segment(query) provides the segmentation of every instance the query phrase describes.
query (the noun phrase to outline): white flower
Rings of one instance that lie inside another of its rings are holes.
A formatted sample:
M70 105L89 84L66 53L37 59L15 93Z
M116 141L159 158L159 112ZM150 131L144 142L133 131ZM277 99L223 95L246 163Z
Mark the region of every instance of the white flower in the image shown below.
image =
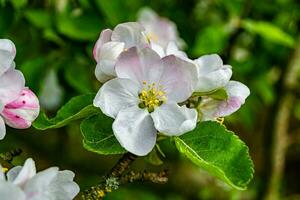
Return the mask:
M120 24L115 27L113 31L109 29L106 29L102 31L98 40L95 45L93 52L94 57L97 62L97 65L95 71L96 78L101 82L105 82L110 79L114 78L116 75L114 67L118 57L123 51L133 47L141 48L145 47L149 45L147 38L144 32L144 28L139 23L133 22L126 23Z
M153 148L156 142L157 131L169 136L180 135L185 133L195 128L197 120L197 113L194 109L190 109L185 106L179 106L178 103L186 100L191 96L196 79L196 69L193 64L185 61L174 56L168 56L161 59L152 49L146 48L139 50L132 48L121 54L116 65L116 70L117 78L107 82L101 87L94 100L94 105L102 110L103 113L115 119L113 126L113 130L117 139L126 150L140 156L148 154Z
M52 167L40 172L36 173L36 169L34 161L31 159L27 159L23 167L19 166L13 168L7 172L6 177L0 164L0 194L1 200L70 200L74 198L79 192L79 186L73 181L75 174L71 171L66 170L61 172L57 167Z
M22 129L30 127L33 120L35 120L39 113L39 102L37 98L34 93L25 87L25 80L23 74L19 71L15 69L15 65L13 60L15 56L16 52L14 44L10 41L5 39L0 39L0 140L3 139L6 133L5 123L10 126L14 128Z
M195 60L194 61L198 71L198 81L196 86L195 87L195 91L200 92L207 92L215 90L224 87L229 81L232 75L232 70L230 65L223 65L222 59L216 54L213 54L209 55L205 55Z
M200 105L201 121L214 120L215 120L220 117L224 117L229 115L233 113L238 110L245 101L246 98L250 95L250 91L247 86L239 82L235 81L229 81L229 83L223 88L227 91L228 99L226 100L217 100L210 97L203 97Z
M174 41L169 41L166 47L167 48L164 48L161 46L157 44L153 43L151 43L151 48L157 53L158 53L161 58L162 58L169 55L174 55L178 57L187 61L191 62L193 61L189 60L185 52L180 50Z
M171 21L165 18L158 16L152 9L148 8L145 8L141 10L139 14L138 21L139 22L145 27L146 33L147 36L150 41L152 46L156 46L158 45L165 49L167 48L169 42L173 41L178 47L182 48L184 44L184 41L180 38L178 37L177 28L175 24Z

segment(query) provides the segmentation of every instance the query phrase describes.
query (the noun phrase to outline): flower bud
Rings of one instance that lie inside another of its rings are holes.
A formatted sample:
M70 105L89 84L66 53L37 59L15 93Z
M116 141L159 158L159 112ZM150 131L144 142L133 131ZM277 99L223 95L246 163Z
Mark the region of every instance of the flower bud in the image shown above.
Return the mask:
M1 115L4 117L6 124L14 128L23 129L29 128L34 120L36 119L39 113L40 109L39 101L35 94L29 89L28 88L24 88L17 99L5 105L3 110L2 111Z

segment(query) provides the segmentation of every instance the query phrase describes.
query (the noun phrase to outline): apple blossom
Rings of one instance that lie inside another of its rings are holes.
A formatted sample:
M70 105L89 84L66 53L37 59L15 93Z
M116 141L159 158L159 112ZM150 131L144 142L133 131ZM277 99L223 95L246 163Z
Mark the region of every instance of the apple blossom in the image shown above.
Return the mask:
M239 82L235 81L229 81L225 87L223 88L227 91L228 98L224 100L217 100L210 97L202 97L202 100L199 107L200 109L201 121L214 120L215 120L220 117L224 117L229 115L233 113L238 110L245 101L246 98L250 95L250 91L247 86Z
M158 16L152 9L148 8L145 8L140 11L139 15L138 20L145 28L147 37L150 41L151 42L151 46L155 48L155 47L160 46L164 49L166 49L168 45L170 41L176 42L174 43L181 48L183 47L184 43L184 41L180 38L178 36L177 28L175 24L171 21L165 18Z
M147 38L144 32L144 27L138 23L134 22L126 22L128 23L123 23L116 26L114 30L106 29L102 31L98 40L95 45L93 52L94 57L97 62L97 65L95 71L96 78L101 82L105 82L110 79L114 78L116 75L114 68L118 57L122 52L132 47L142 48L150 45L149 44Z
M0 140L3 139L6 133L5 123L10 126L14 128L22 129L30 127L33 120L35 120L39 113L39 102L37 98L34 93L25 87L25 80L23 75L20 71L15 69L15 65L13 60L15 56L16 52L14 44L10 40L2 39L0 42L0 58L4 58L0 63L0 101Z
M25 161L24 167L20 166L15 167L8 171L6 175L3 172L1 165L0 166L0 194L1 200L70 200L74 198L79 192L79 186L73 181L75 174L71 171L67 170L61 171L56 167L52 167L40 172L36 173L36 169L34 161L30 158Z
M193 91L193 85L196 84L197 72L195 66L191 63L183 60L173 55L162 58L154 51L150 48L139 49L135 48L130 48L119 56L115 69L118 77L107 82L101 87L94 100L94 105L100 108L104 114L115 119L113 126L113 131L117 139L124 148L130 152L140 156L148 154L153 148L156 142L157 132L170 136L179 135L183 134L195 128L197 120L197 113L195 109L190 109L185 106L179 106L178 103L185 101L190 97Z

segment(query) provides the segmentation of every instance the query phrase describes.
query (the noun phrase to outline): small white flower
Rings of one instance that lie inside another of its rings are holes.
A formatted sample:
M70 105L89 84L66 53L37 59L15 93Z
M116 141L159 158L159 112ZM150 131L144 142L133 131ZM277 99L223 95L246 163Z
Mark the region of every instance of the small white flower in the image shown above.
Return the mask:
M114 68L118 57L122 52L132 47L142 48L150 45L149 44L147 38L144 32L144 27L138 23L134 22L130 22L126 23L123 23L116 26L113 31L109 29L106 29L102 31L98 40L95 45L93 52L94 57L97 62L97 65L95 71L96 78L101 82L105 82L110 79L114 78L116 75Z
M70 200L74 198L79 192L79 187L73 180L75 176L73 172L67 170L63 171L59 171L58 167L52 167L40 172L36 173L36 169L34 161L31 159L27 159L23 167L19 166L13 168L7 172L6 177L0 164L0 194L1 200Z
M153 48L158 45L162 47L165 50L167 47L169 42L173 41L178 47L182 48L184 44L184 41L180 38L179 38L176 25L171 21L165 18L158 16L152 9L148 8L143 8L140 12L138 18L138 22L139 22L145 27L146 33L147 36L150 41Z
M115 119L113 126L113 130L116 137L122 146L128 151L140 156L148 154L153 148L156 142L157 131L169 136L180 135L185 133L195 128L197 120L197 114L196 110L187 108L186 106L179 106L178 103L187 100L191 95L193 91L193 85L196 84L196 76L197 72L195 66L191 63L178 58L174 56L168 56L161 59L159 55L149 48L139 50L132 48L120 54L116 67L117 78L107 82L101 87L94 100L94 105L102 110L103 113Z
M200 105L201 121L214 120L215 120L220 117L224 117L229 115L233 113L238 110L241 106L241 105L245 103L245 99L250 95L250 91L248 87L241 83L236 81L229 81L227 85L223 88L227 91L228 99L226 100L217 100L210 97L203 97L203 98Z
M5 123L10 126L14 128L22 129L30 127L32 122L35 120L39 113L40 108L38 99L32 91L25 87L25 80L23 74L19 71L15 69L15 65L13 60L16 54L16 50L14 44L9 40L4 39L0 39L0 140L3 139L6 133Z
M229 81L232 75L232 70L230 65L223 65L223 62L221 58L216 54L212 54L210 55L205 55L195 60L194 61L198 71L198 81L196 86L195 87L195 91L200 92L207 92L215 90L224 87Z

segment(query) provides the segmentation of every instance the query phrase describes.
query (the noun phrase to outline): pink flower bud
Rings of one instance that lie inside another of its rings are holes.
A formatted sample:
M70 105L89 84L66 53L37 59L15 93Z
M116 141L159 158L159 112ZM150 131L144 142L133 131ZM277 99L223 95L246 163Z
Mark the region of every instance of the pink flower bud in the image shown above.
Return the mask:
M39 113L40 109L39 101L35 94L29 89L28 88L24 88L21 92L19 97L15 100L5 105L3 110L2 111L1 115L4 117L6 124L14 128L23 129L29 128L34 120L36 119Z

